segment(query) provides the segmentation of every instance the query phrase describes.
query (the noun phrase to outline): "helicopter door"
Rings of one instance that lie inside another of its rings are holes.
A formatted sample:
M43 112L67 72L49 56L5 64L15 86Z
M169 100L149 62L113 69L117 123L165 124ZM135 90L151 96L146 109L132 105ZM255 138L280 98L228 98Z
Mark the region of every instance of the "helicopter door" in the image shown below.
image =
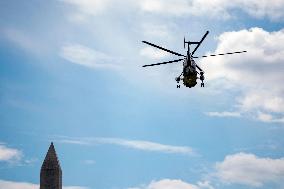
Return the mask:
M193 71L195 74L196 70L196 64L194 60L192 58L191 63L190 69L192 73Z

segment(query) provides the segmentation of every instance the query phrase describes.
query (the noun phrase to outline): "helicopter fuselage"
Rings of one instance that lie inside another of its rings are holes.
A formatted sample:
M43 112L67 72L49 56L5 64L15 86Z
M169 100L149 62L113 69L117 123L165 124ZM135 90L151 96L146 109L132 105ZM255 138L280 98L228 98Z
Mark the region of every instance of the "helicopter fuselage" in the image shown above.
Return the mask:
M187 57L184 59L183 66L183 83L185 86L190 88L195 86L197 83L197 74L195 61L192 59L191 54L188 53Z

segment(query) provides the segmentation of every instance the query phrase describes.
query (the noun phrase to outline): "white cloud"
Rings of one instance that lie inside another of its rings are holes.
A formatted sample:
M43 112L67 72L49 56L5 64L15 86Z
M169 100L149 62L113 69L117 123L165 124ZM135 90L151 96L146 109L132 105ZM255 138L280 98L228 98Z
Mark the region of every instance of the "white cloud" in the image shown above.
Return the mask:
M62 143L71 144L86 145L90 145L90 141L88 140L74 139L60 139L59 142Z
M270 122L272 120L272 116L269 114L264 113L260 112L259 111L257 118L262 121L265 122Z
M10 181L0 180L0 188L11 189L20 189L18 188L25 189L38 189L39 187L38 185L30 183L24 182L16 182Z
M138 9L143 12L153 13L157 14L174 16L197 15L215 16L217 18L226 18L231 17L232 10L241 10L254 17L259 18L267 17L273 20L283 20L284 16L284 12L283 9L284 5L284 1L282 0L261 1L257 0L245 0L247 1L239 0L232 1L226 0L216 0L212 1L206 0L194 0L190 1L186 0L125 0L118 3L113 0L59 0L69 4L75 6L81 14L92 15L96 15L104 13L108 11L112 8L127 10ZM122 8L127 7L127 9Z
M94 160L84 160L83 163L87 165L92 165L96 163Z
M284 3L284 1L280 0L265 1L253 0L245 0L247 1L239 0L230 1L228 0L216 0L212 1L206 0L193 0L191 5L187 7L191 13L198 15L202 14L203 15L208 13L214 16L228 17L232 16L231 15L232 10L238 10L238 9L242 10L250 15L254 17L259 18L267 17L273 20L282 20L284 17L283 9Z
M211 185L210 181L200 181L196 184L201 188L204 189L213 189L215 188Z
M129 7L130 7L146 12L163 13L163 14L167 13L175 15L181 15L188 12L187 8L188 8L189 3L185 0L173 1L175 0L163 0L165 1L157 0L128 0L120 1L118 4L116 1L112 0L59 0L61 1L74 6L76 7L78 12L82 14L89 15L97 15L102 14L108 11L109 11L110 8L114 8L119 9L119 8L128 7L128 11L130 11Z
M141 29L142 31L145 36L150 37L160 38L164 40L167 38L171 38L169 37L173 34L170 34L175 27L174 26L170 26L166 24L154 23L143 23Z
M20 182L10 181L0 180L0 188L11 189L38 189L40 185L31 183L25 182ZM63 189L88 189L87 187L75 186L64 186Z
M63 137L59 137L56 141L63 143L72 144L88 145L105 144L111 144L139 150L148 151L158 152L167 153L186 154L191 155L196 155L196 153L191 147L185 146L179 146L167 145L153 142L149 141L137 140L129 140L118 138L77 138Z
M191 4L189 1L185 0L177 0L179 1L173 0L142 0L137 2L138 3L141 10L148 12L163 14L166 14L179 16L187 14L190 14Z
M22 155L21 151L17 149L11 148L8 147L3 144L0 143L0 162L3 161L10 162L19 161L21 159Z
M277 184L281 183L284 179L284 158L277 159L265 158L258 157L253 154L241 153L236 153L238 154L229 155L225 157L224 161L216 164L216 168L217 172L216 174L219 179L224 182L230 184L241 184L250 186L259 187L267 183L272 183Z
M69 61L69 62L81 65L95 69L103 68L107 68L114 69L118 68L118 66L108 62L111 62L112 58L104 53L97 51L85 46L77 44L72 44L74 45L67 45L62 47L60 54L61 57Z
M161 50L155 49L154 49L151 47L146 47L140 50L140 55L143 56L144 56L151 59L161 59L167 56L168 54L165 52Z
M276 32L268 32L260 28L250 28L252 29L230 32L226 32L220 35L218 39L218 45L216 51L211 53L228 52L242 50L247 50L247 53L209 58L203 58L200 62L205 71L207 80L211 80L213 83L215 79L230 81L230 87L234 86L235 89L241 91L241 95L237 99L237 106L240 112L249 112L253 113L255 118L255 112L265 112L273 114L280 114L280 118L284 116L284 85L280 82L284 80L283 68L284 70L284 46L282 45L284 42L284 29ZM274 116L271 120L276 120ZM265 119L259 119L263 121Z
M257 91L256 87L255 90L249 92L241 99L238 100L243 110L259 109L259 108L272 112L280 113L284 112L284 100L282 96L281 97L282 93L283 87L277 84L278 83L274 83L266 84L263 83L259 85L263 85L262 87L266 87L268 88L265 89L259 90ZM272 75L272 77L266 76L268 77L264 79L270 80L272 82L276 82ZM255 77L259 77L259 79L262 79L260 73L255 73L260 75L255 75ZM268 89L269 88L267 87L271 87L272 91L267 91L264 90ZM275 74L280 74L278 73L277 73L275 69L271 71L275 71ZM280 68L276 64L276 68ZM279 86L279 88L275 88L278 87ZM260 86L255 86L258 87Z
M181 180L169 179L164 179L157 181L153 181L149 184L145 186L136 187L132 188L128 188L131 189L198 189L199 187L195 185L191 184L188 183Z
M134 140L128 140L116 138L100 138L96 140L102 143L111 144L113 144L123 146L135 149L149 151L154 151L168 153L191 154L189 155L191 155L194 153L192 148L185 146L175 146L162 144L148 141Z
M154 180L150 183L146 185L145 184L138 187L133 187L127 189L214 189L214 188L210 183L209 181L201 181L196 184L191 184L187 182L177 179L162 179L157 181L155 180Z
M273 115L261 112L258 112L257 116L256 118L261 121L271 123L284 123L284 117L276 118L276 116L273 116Z
M112 3L111 2L110 0L59 0L61 1L71 5L73 5L78 8L79 11L86 14L95 15L100 14L104 11L107 10L108 6Z
M239 112L229 112L226 111L222 112L206 112L207 115L213 117L241 117L241 113Z

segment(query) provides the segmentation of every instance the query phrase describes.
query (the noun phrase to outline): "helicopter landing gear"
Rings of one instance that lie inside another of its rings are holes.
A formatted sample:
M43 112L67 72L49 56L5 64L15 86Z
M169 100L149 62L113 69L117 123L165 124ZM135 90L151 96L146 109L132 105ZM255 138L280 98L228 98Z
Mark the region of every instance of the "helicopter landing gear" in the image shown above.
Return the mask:
M178 84L181 79L180 77L176 77L175 79L177 82Z
M175 78L175 80L176 80L178 84L177 83L177 88L181 88L180 87L179 83L181 79L180 77L181 76Z
M202 70L200 73L201 87L204 87L204 82L203 82L205 78L204 76L204 72Z

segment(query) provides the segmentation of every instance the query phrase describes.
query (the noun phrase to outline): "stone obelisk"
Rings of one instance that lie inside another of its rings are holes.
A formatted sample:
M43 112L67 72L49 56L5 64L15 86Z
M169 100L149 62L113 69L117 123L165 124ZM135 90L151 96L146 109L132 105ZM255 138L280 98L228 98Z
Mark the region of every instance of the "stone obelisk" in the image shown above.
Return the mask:
M58 158L54 147L53 143L51 143L41 168L40 175L40 189L62 189L62 172Z

